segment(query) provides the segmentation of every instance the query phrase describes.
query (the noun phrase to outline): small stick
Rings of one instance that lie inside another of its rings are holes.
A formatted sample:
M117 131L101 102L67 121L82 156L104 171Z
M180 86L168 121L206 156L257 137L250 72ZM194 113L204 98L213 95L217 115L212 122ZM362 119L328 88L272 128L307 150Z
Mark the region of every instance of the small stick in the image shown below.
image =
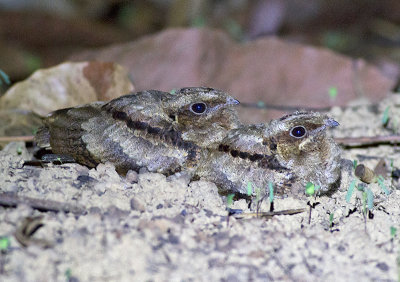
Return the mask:
M273 216L284 215L292 215L304 212L305 210L304 208L300 208L298 209L293 209L277 211L269 212L263 212L249 213L235 214L234 216L239 219L242 218L247 217L251 217L272 218Z
M0 193L0 206L9 207L15 207L19 204L26 204L35 209L43 211L62 212L70 212L74 214L81 215L86 213L86 209L82 206L75 205L51 200L39 199L28 197L18 196L7 193Z
M398 135L391 135L389 136L380 136L362 137L334 138L336 142L346 147L358 147L371 146L385 144L395 144L400 143L400 136Z
M30 142L34 141L34 136L32 135L28 136L0 136L0 142L15 142L19 141Z

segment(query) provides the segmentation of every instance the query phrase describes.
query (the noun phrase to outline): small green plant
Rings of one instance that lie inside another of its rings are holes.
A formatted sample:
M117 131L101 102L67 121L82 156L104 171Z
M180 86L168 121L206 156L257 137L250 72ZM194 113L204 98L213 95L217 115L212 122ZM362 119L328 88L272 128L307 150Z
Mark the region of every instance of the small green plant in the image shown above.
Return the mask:
M389 189L387 187L384 182L385 179L384 179L382 175L379 175L377 179L378 183L378 184L381 188L383 192L387 195L391 194L390 193Z
M3 71L0 68L0 87L3 83L3 82L8 85L12 84L11 83L11 82L8 75Z
M0 237L0 252L4 252L3 253L8 251L10 245L10 241L9 237L5 236L1 236L3 237Z
M172 94L176 94L177 90L178 89L173 89L168 93Z
M68 282L70 281L72 276L72 272L70 268L69 268L65 271L64 275L65 273L66 281Z
M333 225L334 215L335 214L331 213L329 215L329 226L332 230Z
M353 169L355 170L358 164L358 161L357 160L353 160Z
M313 183L309 182L306 185L306 191L305 191L307 196L311 196L314 195L315 191L315 187Z
M320 189L320 186L311 182L309 182L306 184L305 191L307 196L312 196L317 194L319 189Z
M345 198L347 203L350 203L351 197L353 193L356 183L356 182L355 178L354 180L352 180L347 191L346 196Z
M396 236L397 234L397 228L393 226L391 226L390 229L390 235L393 240Z
M269 190L269 200L271 204L274 200L274 189L273 184L272 182L268 182Z
M362 211L364 215L367 215L369 209L370 212L371 211L373 210L373 202L374 196L372 191L365 185L361 183L357 186L357 188L361 193L362 191Z
M228 194L226 198L227 204L226 204L228 209L232 206L234 195L235 194Z
M17 149L17 154L20 155L22 154L22 146L18 146Z
M390 118L389 117L389 112L390 108L389 106L387 107L386 108L383 113L381 121L382 125L385 127L387 126Z
M368 210L372 211L374 206L373 204L374 200L374 195L371 189L367 188L365 190L366 195L367 205Z
M247 196L251 196L253 194L252 183L253 182L248 182L247 185Z

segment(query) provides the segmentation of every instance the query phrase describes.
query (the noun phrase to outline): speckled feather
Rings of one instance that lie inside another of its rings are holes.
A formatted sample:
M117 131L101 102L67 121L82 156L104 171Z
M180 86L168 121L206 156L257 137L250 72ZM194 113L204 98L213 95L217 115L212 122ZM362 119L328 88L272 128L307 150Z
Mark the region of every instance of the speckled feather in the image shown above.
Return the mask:
M188 170L193 170L197 165L202 153L201 147L215 147L226 135L229 130L237 127L239 122L235 111L229 108L239 102L221 91L210 88L198 87L196 88L182 88L174 94L153 90L145 91L123 96L108 102L97 102L86 105L56 111L50 114L45 120L45 126L38 133L36 139L41 147L45 147L50 145L54 153L70 155L79 163L92 167L99 163L110 162L114 164L119 172L123 173L130 169L137 170L143 166L151 171L169 174L179 171L184 167ZM203 103L207 106L203 113L199 114L192 111L191 106L195 103Z
M247 185L250 181L253 185L253 193L256 186L265 192L269 182L273 182L276 195L304 195L306 182L312 182L320 186L323 192L333 187L340 178L340 150L333 140L326 136L326 129L339 124L323 114L307 112L297 112L266 124L243 126L237 129L233 129L221 143L218 149L209 151L209 155L197 170L197 176L216 183L222 193L231 193L248 194ZM300 127L307 129L303 137L297 138L291 135L291 129Z

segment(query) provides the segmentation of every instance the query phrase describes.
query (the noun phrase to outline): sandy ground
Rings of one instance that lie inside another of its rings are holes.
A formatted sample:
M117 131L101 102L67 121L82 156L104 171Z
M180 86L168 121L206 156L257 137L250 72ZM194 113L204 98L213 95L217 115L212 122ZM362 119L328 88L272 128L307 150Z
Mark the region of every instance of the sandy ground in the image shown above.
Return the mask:
M217 188L213 183L198 181L191 182L177 175L167 178L161 174L142 172L138 174L133 171L124 177L118 175L111 164L103 164L92 170L77 164L50 165L46 167L22 166L24 160L31 159L23 143L10 143L0 154L0 191L23 197L51 200L70 204L85 210L85 214L41 212L24 203L15 208L0 207L0 235L3 241L9 241L9 247L3 247L0 256L0 280L5 281L272 281L398 281L400 274L399 234L400 230L400 190L398 181L387 176L385 182L391 194L386 195L377 183L366 186L374 193L373 219L366 217L363 212L362 192L356 190L348 203L346 197L349 184L355 177L344 170L341 187L333 195L308 199L316 206L312 211L310 224L307 201L288 198L275 200L275 210L306 208L305 212L294 215L275 216L271 219L230 217L227 223L226 199L218 195ZM331 133L336 136L359 136L390 135L397 124L392 117L387 130L382 127L382 114L389 105L391 116L400 116L400 100L397 95L393 95L376 107L363 105L363 101L356 101L357 107L346 109L334 108L331 113L342 125ZM357 161L373 168L382 157L389 164L392 159L394 167L400 167L400 151L396 146L383 145L372 148L343 150L343 158ZM23 248L14 235L21 233L21 227L26 217L43 217L35 221L44 225L35 232L24 231L32 236L24 242L29 245ZM248 212L246 201L240 200L232 203L232 208L241 208ZM268 211L270 204L264 203L261 210ZM347 165L351 173L351 161Z

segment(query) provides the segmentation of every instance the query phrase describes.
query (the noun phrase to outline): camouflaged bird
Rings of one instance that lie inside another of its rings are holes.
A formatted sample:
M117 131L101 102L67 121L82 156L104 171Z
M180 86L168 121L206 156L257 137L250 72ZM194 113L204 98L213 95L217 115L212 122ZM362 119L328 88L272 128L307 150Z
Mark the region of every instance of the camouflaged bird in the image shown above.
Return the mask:
M327 191L337 183L340 177L340 149L332 139L326 136L326 128L338 126L337 122L323 114L310 112L297 112L272 121L268 124L252 125L246 125L230 131L226 138L222 141L217 150L212 149L197 170L197 176L215 183L222 194L233 193L244 195L248 194L247 188L250 181L254 192L257 187L264 191L268 191L269 181L274 185L274 193L278 195L292 195L299 196L304 195L306 183L311 182L321 187L322 191Z
M168 174L180 171L183 166L186 170L192 170L197 166L202 153L202 147L216 148L217 144L226 136L228 130L238 127L239 123L236 113L231 106L240 103L224 92L215 89L202 87L181 88L174 94L153 90L145 91L123 96L108 102L97 102L76 107L58 110L48 115L44 121L45 126L40 129L35 137L39 147L51 147L53 153L72 156L76 161L89 167L94 167L100 163L110 162L114 164L118 172L123 173L131 169L138 170L143 167L152 172L157 172Z

